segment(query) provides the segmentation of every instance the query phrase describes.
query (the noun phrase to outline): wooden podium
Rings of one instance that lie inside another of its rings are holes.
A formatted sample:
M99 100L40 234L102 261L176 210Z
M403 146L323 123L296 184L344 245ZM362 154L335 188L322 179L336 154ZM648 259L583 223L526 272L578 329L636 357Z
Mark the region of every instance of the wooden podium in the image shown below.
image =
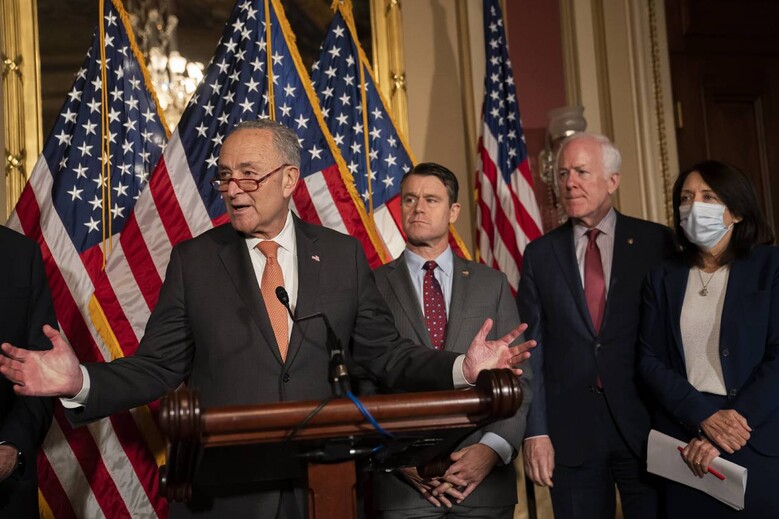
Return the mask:
M368 396L361 398L362 404L392 438L379 434L350 399L332 399L313 417L308 416L322 403L315 401L301 401L201 409L197 392L186 389L171 393L163 400L160 415L161 428L166 437L167 464L160 468L160 493L173 502L191 499L192 485L227 484L235 466L241 466L241 483L285 479L307 474L309 493L309 514L312 519L337 518L355 518L356 458L363 459L371 468L421 466L426 476L440 475L445 471L449 454L462 439L476 428L492 421L513 416L521 405L522 396L517 377L508 369L481 372L474 388L462 390ZM217 458L222 465L208 465ZM251 459L260 459L263 463L250 463Z

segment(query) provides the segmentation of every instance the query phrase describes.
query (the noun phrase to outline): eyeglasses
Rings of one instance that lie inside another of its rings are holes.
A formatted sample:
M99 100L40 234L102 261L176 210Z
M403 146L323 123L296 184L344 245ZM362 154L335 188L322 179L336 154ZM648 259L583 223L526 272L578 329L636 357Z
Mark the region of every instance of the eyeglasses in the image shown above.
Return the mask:
M265 175L258 179L244 178L232 178L215 179L210 182L213 187L221 193L228 192L230 182L235 182L242 191L247 192L252 192L258 190L263 183L272 175L283 168L291 165L292 164L285 163L276 168Z

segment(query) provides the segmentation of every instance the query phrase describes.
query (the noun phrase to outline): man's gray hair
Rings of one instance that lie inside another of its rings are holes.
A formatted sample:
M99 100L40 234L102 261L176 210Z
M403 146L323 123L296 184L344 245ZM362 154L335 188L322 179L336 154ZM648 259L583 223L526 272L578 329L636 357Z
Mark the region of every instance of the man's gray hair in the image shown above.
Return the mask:
M577 132L563 140L560 145L557 157L558 162L564 148L569 144L574 141L582 139L588 139L593 140L601 145L602 155L602 161L604 169L604 177L608 178L615 173L619 173L621 166L621 155L619 151L609 138L602 134L586 132Z
M248 129L253 129L270 131L273 135L273 142L276 149L284 162L299 168L301 147L298 136L294 130L275 121L267 119L252 120L242 121L235 126L231 133L241 130Z

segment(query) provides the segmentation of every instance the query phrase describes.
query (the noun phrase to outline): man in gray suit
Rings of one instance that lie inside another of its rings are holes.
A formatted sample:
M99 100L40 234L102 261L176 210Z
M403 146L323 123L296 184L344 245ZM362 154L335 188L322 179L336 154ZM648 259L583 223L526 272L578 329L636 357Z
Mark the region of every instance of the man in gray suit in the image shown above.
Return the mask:
M455 222L459 213L457 179L451 171L438 164L424 163L418 165L404 176L401 182L402 226L407 239L406 249L400 258L375 270L376 284L389 306L400 334L404 337L433 349L462 353L468 349L469 338L477 332L486 318L494 319L493 338L520 325L519 316L506 276L486 266L462 259L454 254L448 242L449 226ZM525 428L525 419L531 399L529 370L523 366L525 371L520 380L524 397L522 406L513 418L496 422L470 435L451 456L453 462L443 479L422 480L413 468L376 476L376 506L383 519L428 518L472 518L481 517L512 519L517 498L516 476L512 461L520 447Z
M215 186L223 195L231 222L174 247L164 283L136 354L107 363L80 365L71 348L53 329L44 328L54 348L42 354L3 344L0 371L16 384L18 394L67 396L68 418L77 425L152 401L186 380L189 386L199 389L203 407L326 398L331 392L327 374L329 354L325 342L326 333L321 320L294 324L274 294L276 286L285 286L296 314L326 313L337 337L348 349L347 355L395 389L416 390L446 389L474 380L480 368L507 367L526 359L529 344L508 348L523 330L514 330L499 341L486 341L489 326L485 326L466 355L431 351L399 337L384 301L377 290L359 242L349 236L300 221L289 209L289 202L300 176L300 146L296 132L270 120L242 122L221 147ZM307 495L305 481L285 480L259 484L248 483L230 488L195 487L191 503L171 505L171 517L297 518L306 516ZM242 470L244 463L230 467L234 476Z

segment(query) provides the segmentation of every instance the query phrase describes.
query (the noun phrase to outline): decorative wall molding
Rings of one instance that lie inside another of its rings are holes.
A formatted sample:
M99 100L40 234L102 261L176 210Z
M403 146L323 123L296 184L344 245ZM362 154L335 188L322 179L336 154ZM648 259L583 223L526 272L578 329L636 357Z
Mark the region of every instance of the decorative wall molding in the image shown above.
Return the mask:
M4 169L3 182L5 203L0 205L0 221L5 221L15 205L28 178L42 145L42 133L40 115L40 68L38 46L37 7L36 2L27 0L3 0L0 4L0 57L2 61L2 137Z

